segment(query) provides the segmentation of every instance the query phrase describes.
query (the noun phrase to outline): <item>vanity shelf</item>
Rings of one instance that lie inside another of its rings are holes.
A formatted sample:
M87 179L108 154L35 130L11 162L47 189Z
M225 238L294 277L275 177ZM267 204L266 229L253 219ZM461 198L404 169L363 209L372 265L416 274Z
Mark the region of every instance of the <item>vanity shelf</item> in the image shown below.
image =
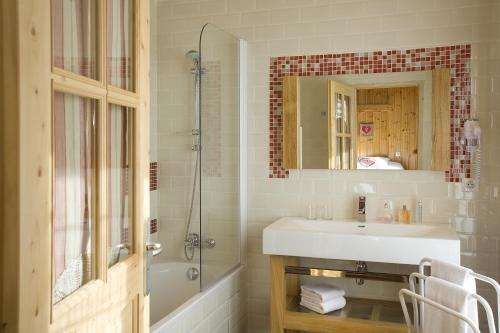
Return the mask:
M312 323L319 322L321 326L325 326L326 322L331 321L331 325L337 327L341 324L349 324L351 331L355 325L364 326L368 324L372 333L374 327L379 327L385 332L401 332L401 325L405 324L404 316L399 302L354 298L347 298L347 304L343 309L331 312L324 315L318 314L300 305L300 296L287 296L287 311L289 316L296 317L305 322L304 318ZM361 332L357 327L356 332ZM411 304L407 305L411 310ZM403 330L406 332L406 325Z
M349 298L345 308L326 315L317 314L299 305L300 291L299 275L306 273L305 268L298 269L299 257L292 257L273 255L270 257L271 267L271 333L278 333L300 331L326 333L332 332L353 333L406 333L407 329L399 302L361 299L357 298ZM392 277L395 281L396 276Z

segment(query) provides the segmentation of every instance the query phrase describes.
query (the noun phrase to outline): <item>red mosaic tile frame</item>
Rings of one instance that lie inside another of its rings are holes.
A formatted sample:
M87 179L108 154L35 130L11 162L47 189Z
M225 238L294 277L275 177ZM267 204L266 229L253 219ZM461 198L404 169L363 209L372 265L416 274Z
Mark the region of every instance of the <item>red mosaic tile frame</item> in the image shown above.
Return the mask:
M150 162L150 170L149 174L150 182L150 191L154 191L157 190L158 186L158 162Z
M470 156L460 144L459 138L465 119L469 118L471 107L471 85L470 68L471 46L467 44L440 47L358 53L330 54L299 56L285 56L270 58L270 75L269 124L270 128L269 145L269 178L288 178L288 171L282 167L282 78L287 75L308 76L382 73L395 72L425 71L437 68L451 68L451 78L450 107L451 115L451 162L450 169L444 173L448 182L460 182L463 177L470 177Z
M151 219L150 222L150 234L153 234L157 232L158 230L158 220L156 219Z

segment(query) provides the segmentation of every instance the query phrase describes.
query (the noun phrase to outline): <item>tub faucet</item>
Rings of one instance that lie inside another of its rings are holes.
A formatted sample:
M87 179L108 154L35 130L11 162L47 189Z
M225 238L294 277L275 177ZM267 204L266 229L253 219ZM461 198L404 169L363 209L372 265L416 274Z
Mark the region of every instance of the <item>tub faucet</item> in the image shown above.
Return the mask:
M364 196L359 196L358 201L358 214L357 218L358 222L366 222L366 197Z

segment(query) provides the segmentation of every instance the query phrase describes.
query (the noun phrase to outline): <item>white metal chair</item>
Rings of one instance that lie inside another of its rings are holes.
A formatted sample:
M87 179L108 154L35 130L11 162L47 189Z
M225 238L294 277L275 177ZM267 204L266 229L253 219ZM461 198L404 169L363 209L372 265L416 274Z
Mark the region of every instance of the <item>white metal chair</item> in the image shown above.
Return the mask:
M399 296L405 318L408 328L408 332L420 332L421 327L421 323L424 319L422 313L419 314L419 308L425 303L441 311L444 311L461 319L471 326L474 332L479 333L479 328L467 317L449 308L431 300L425 297L424 296L425 280L427 277L424 273L426 266L432 266L432 259L425 258L421 260L419 267L419 273L412 273L410 276L410 289L412 290L404 289L400 290ZM478 280L488 283L494 288L497 294L497 310L498 320L500 320L500 285L493 279L483 275L471 271L471 276ZM489 332L492 333L496 333L494 316L490 306L484 298L478 295L470 295L473 297L484 307L487 317ZM412 325L408 312L405 300L405 296L411 297L413 308L414 317L414 322ZM417 294L415 287L415 283L418 278L420 280L419 287L419 291ZM498 325L498 333L500 333L500 325ZM417 306L417 300L419 304Z

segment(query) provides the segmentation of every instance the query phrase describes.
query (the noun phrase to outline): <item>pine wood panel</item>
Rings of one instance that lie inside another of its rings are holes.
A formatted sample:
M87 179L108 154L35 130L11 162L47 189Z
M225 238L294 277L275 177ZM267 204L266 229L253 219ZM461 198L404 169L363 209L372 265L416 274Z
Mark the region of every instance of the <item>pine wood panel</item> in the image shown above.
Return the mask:
M338 332L347 333L406 333L407 329L406 325L394 323L370 320L325 316L315 314L286 311L284 327L302 331L324 333Z
M271 324L270 333L284 333L284 314L286 307L286 294L285 271L285 257L281 256L274 256L270 256L270 277L271 281L270 300L270 313L271 319L270 326Z
M108 283L101 280L93 281L83 286L76 292L63 300L53 308L52 321L50 332L65 332L69 330L73 332L99 332L95 328L103 327L110 324L115 325L120 322L123 324L134 323L129 327L122 326L122 329L130 329L135 333L139 331L137 313L133 314L130 318L123 318L123 310L128 307L131 303L136 302L139 295L138 287L139 285L139 276L142 272L142 265L139 264L139 256L136 253L125 261L115 265L107 274ZM122 332L120 331L108 331L111 332Z
M1 94L0 99L0 125L2 134L0 137L2 162L0 166L2 174L0 180L2 196L0 221L0 266L0 284L0 323L10 323L6 328L7 332L19 332L17 309L19 305L19 298L17 294L19 287L19 258L10 254L18 252L18 245L16 241L20 234L20 225L14 222L19 220L19 210L17 198L19 194L19 177L20 153L18 149L19 143L19 138L16 134L16 129L19 124L19 112L15 112L19 109L18 86L19 79L15 73L18 66L18 56L17 5L15 1L1 1L0 6L0 33L1 47L0 56L1 60L0 67Z
M4 276L4 248L4 222L0 226L0 327L2 327L4 311L3 312ZM4 94L4 81L3 58L4 60L3 51L4 44L3 33L3 24L0 22L0 39L2 42L0 45L0 123L4 124L4 111L5 107L4 103L5 99ZM4 171L3 168L3 163L0 163L0 220L4 221L4 192L3 183L4 185L3 176ZM4 143L3 136L4 131L3 126L0 126L0 156L4 157ZM0 19L3 19L3 6L0 4Z
M4 86L5 99L4 130L5 148L4 152L5 170L4 177L5 205L6 209L2 221L9 221L5 225L5 271L3 307L4 311L2 321L6 322L5 332L47 332L50 309L50 233L51 227L50 192L50 155L51 141L49 131L51 118L50 81L50 12L50 1L24 1L21 6L19 1L2 1L2 22L4 29L10 33L3 35L4 80L9 83Z
M18 1L3 1L0 6L0 35L2 39L1 60L1 80L9 81L8 85L0 84L1 96L9 96L8 100L1 98L1 149L6 162L2 172L2 193L9 193L1 203L9 210L2 210L2 221L9 221L0 234L2 244L2 272L6 273L1 281L0 316L7 324L2 332L35 332L39 333L66 332L149 332L148 305L143 293L144 279L145 224L147 220L149 204L149 155L149 1L136 1L134 11L137 16L136 28L137 61L136 94L106 88L106 75L102 75L102 82L98 83L56 69L51 74L51 0L26 0L20 6ZM97 271L98 279L90 282L52 307L51 291L52 167L52 123L51 100L53 87L100 98L103 112L108 100L135 107L133 179L135 185L133 226L135 234L134 255L108 270L107 263L106 225L102 223L97 227L100 250L96 250L100 261ZM100 26L103 26L105 10L101 10ZM98 1L100 8L105 9L105 1ZM101 53L100 60L105 62L105 56ZM101 37L101 51L105 44ZM10 31L6 36L1 33L6 30Z
M357 156L386 156L397 162L401 163L405 169L412 170L418 168L418 131L419 95L417 87L405 87L401 88L361 89L357 91L357 124L356 128L357 132ZM359 135L359 125L364 122L373 123L374 127L374 136L368 137ZM401 158L395 156L395 152L401 152Z
M298 149L297 144L297 138L299 101L299 81L297 76L285 76L283 79L283 140L282 144L283 150L283 167L286 169L298 169L298 158L297 153Z
M358 105L385 105L389 104L389 88L373 88L371 89L361 89L357 91L357 101Z
M149 295L145 296L146 277L147 269L144 259L146 256L145 246L147 238L147 228L149 228L150 204L150 198L149 163L151 159L150 152L150 75L150 38L151 34L150 17L150 1L136 1L136 15L138 15L137 26L137 41L136 55L137 59L136 70L136 93L138 97L138 106L136 111L134 132L135 138L135 157L134 161L136 168L135 186L137 199L134 208L134 232L137 239L134 251L140 258L138 281L137 285L139 289L134 309L134 314L137 315L137 329L138 333L149 332L150 325L149 318Z
M450 71L447 67L443 69L434 69L432 72L432 91L432 128L433 126L432 134L432 170L439 171L444 171L450 169L450 130L451 126L450 121Z

